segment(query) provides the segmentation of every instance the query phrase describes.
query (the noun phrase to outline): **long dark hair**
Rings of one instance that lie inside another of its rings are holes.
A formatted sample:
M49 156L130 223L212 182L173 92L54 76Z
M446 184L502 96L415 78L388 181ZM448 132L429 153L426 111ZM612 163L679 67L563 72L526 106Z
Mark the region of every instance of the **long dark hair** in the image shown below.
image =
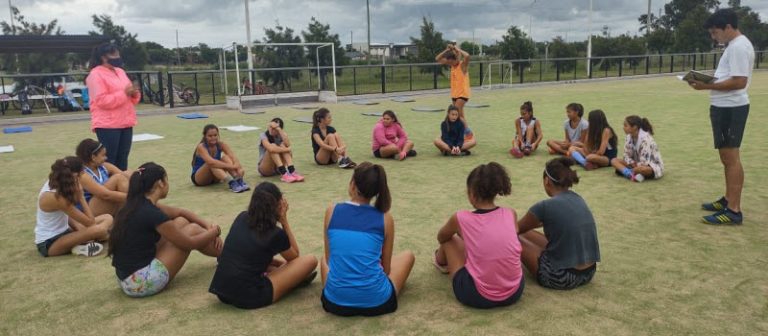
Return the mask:
M391 207L391 196L388 186L386 172L382 166L368 162L363 162L354 169L352 180L360 196L370 200L376 196L375 206L380 212L385 213L389 211Z
M650 122L647 118L642 118L636 115L631 115L627 117L626 116L625 120L630 126L637 127L653 135L653 127Z
M276 185L270 182L262 182L254 188L247 212L249 227L258 233L266 232L276 227L279 213L280 202L282 198L282 193Z
M323 107L315 111L312 116L313 128L319 127L320 122L324 119L325 119L328 114L330 114L330 111L326 108Z
M114 219L113 226L110 232L109 243L108 256L113 254L116 249L119 249L121 241L124 237L127 228L126 223L129 217L132 216L139 206L146 198L146 194L151 192L157 181L161 181L167 177L165 168L153 162L148 162L143 164L131 174L129 182L129 187L126 198L126 201L122 208L118 211Z
M583 117L584 112L584 108L582 104L576 103L571 103L566 106L567 111L568 110L571 110L577 112L578 117L581 118Z
M209 130L214 129L218 131L219 133L219 129L216 125L212 124L208 124L204 126L202 134L202 137L199 143L205 143L206 141L206 135ZM192 165L194 165L194 163L197 153L196 154L197 149L197 145L194 151L193 150L192 161ZM219 145L218 143L217 146Z
M491 201L497 196L505 196L511 194L511 183L510 178L505 168L497 162L491 162L487 164L482 164L473 169L466 179L467 188L477 200L487 201Z
M92 157L97 154L102 150L106 150L102 143L90 138L88 138L81 141L78 145L75 152L78 158L86 165L92 162Z
M400 124L395 113L391 110L387 110L382 113L382 116L389 116L391 119L392 117L393 123L395 123Z
M72 204L77 204L78 179L74 175L82 172L83 168L83 163L78 157L68 156L62 159L57 159L51 166L51 171L48 176L50 189L55 190L55 196L63 198Z
M561 157L550 160L546 163L543 175L544 178L549 178L552 183L557 186L568 189L575 184L578 184L579 178L576 172L570 168L575 164L574 160L568 157Z
M607 128L611 130L612 135L608 143L614 148L616 148L617 142L617 137L613 129L609 124L604 112L599 109L597 109L590 112L588 116L588 121L589 125L588 130L587 145L590 150L596 150L600 147L603 131Z
M446 113L445 122L446 128L446 132L450 132L451 122L449 118L451 111L456 111L460 110L454 105L452 104L448 106Z
M278 123L279 127L282 129L284 129L284 123L282 119L278 117L271 119L271 122L275 122ZM269 133L269 129L268 128L265 132L266 137L267 135L268 140L270 143L274 143L274 136L273 136Z
M108 43L103 43L93 49L89 63L89 71L103 63L102 58L103 56L114 53L119 51L119 48L114 44L107 42Z

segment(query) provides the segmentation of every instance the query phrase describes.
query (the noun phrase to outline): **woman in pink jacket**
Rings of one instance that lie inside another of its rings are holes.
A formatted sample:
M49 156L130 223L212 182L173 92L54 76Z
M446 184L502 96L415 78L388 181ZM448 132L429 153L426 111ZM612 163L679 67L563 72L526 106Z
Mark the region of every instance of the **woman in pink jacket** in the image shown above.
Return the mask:
M131 148L133 128L136 124L136 111L134 106L140 101L140 91L135 87L122 68L123 64L118 48L112 43L104 43L95 48L89 61L90 71L87 77L86 82L90 95L90 108L92 119L91 129L95 132L99 140L104 146L109 154L107 161L123 171L128 169L128 156Z
M406 134L393 111L389 110L383 112L382 118L374 127L373 132L372 147L373 155L378 158L388 158L393 157L398 160L403 160L407 157L416 156L417 152L413 150L414 144L409 140Z

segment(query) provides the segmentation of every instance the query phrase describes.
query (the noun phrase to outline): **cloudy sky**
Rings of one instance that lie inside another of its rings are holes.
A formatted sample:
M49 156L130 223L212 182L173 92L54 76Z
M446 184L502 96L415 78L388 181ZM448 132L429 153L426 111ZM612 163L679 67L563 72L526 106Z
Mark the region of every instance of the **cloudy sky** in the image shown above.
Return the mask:
M587 39L589 0L473 0L370 0L371 22L371 43L408 42L410 36L419 36L422 15L430 17L447 40L473 40L484 43L491 43L501 37L510 25L520 26L537 40L547 40L559 35L570 41ZM175 32L179 31L179 44L183 47L203 42L216 47L236 41L243 44L246 40L245 25L244 0L10 0L29 20L38 23L57 18L65 31L70 34L83 34L92 29L91 14L106 14L129 31L137 34L140 41L154 41L169 47L175 46ZM349 43L351 38L357 43L366 41L366 0L249 0L252 39L262 39L264 27L273 27L278 23L299 32L306 27L311 17L315 17L321 22L330 24L333 32L339 34L342 43ZM629 32L635 34L639 27L637 18L647 11L647 0L594 0L592 31L598 31L606 24L613 35ZM764 21L768 19L768 0L742 0L742 5L749 6L758 11ZM9 20L8 3L0 0L0 20ZM653 13L657 13L670 0L652 0Z

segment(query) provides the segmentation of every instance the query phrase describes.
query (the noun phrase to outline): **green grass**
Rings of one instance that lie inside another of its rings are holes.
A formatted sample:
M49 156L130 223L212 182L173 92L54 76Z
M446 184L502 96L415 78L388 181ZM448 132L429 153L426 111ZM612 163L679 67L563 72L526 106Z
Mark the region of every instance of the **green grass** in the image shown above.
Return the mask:
M485 91L475 90L471 101L492 104L488 109L468 109L467 116L480 144L469 158L444 158L431 145L444 114L410 112L410 106L448 106L447 95L419 95L417 103L402 104L384 100L376 106L358 106L347 103L328 106L334 113L334 125L350 144L352 158L358 162L373 160L386 167L394 197L392 212L396 222L395 250L412 249L418 258L396 313L378 318L338 318L322 312L319 280L268 308L245 312L221 304L207 289L215 268L215 260L194 252L179 275L164 292L151 298L130 299L120 291L109 259L66 256L42 259L34 247L35 200L53 159L72 154L79 139L93 137L87 121L39 125L31 133L0 135L0 145L15 145L16 153L2 154L0 247L0 335L100 335L123 334L219 335L292 334L358 334L635 335L755 335L768 333L768 283L765 279L768 212L762 187L768 183L764 146L768 139L761 127L768 124L768 73L757 72L751 86L752 111L742 147L742 158L746 174L743 202L745 221L741 227L712 227L700 223L699 202L717 199L723 192L722 166L712 145L707 93L694 91L672 77ZM479 163L499 161L512 173L513 195L497 200L500 205L513 207L522 215L532 204L546 197L541 185L542 167L550 157L544 149L529 158L517 160L506 154L520 103L531 99L547 139L563 137L564 105L579 101L588 109L602 108L618 133L625 115L639 114L652 120L666 166L664 179L636 184L615 176L609 168L587 173L580 169L581 183L574 189L588 201L597 221L602 258L592 284L568 293L542 289L529 274L523 300L511 307L487 311L464 308L454 299L448 278L436 272L430 264L437 230L454 211L470 207L465 196L465 177ZM230 111L211 112L208 120L181 120L172 115L142 117L134 132L162 134L166 139L133 144L130 160L131 167L152 159L168 169L172 188L166 203L189 208L221 225L226 233L237 213L245 208L250 196L230 193L223 185L196 189L189 181L190 159L204 123L264 126L274 115L289 119L311 113L280 106L262 115L245 115ZM273 178L261 179L256 173L258 132L221 134L246 165L248 183L255 184L265 180L277 182L291 205L289 215L303 253L322 255L322 218L326 205L345 199L350 171L313 165L308 125L287 121L286 130L294 142L297 168L306 176L306 183L286 185ZM370 131L377 118L360 116L360 112L394 109L415 143L420 156L403 162L373 159L370 154Z

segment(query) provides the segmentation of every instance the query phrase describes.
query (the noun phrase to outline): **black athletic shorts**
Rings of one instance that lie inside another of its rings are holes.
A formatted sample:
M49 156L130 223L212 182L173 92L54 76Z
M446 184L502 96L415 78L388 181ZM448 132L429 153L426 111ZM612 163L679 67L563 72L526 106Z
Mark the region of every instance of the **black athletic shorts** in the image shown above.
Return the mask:
M453 282L453 290L457 300L463 304L474 308L485 309L512 305L518 301L522 295L524 288L524 278L522 278L519 287L516 292L506 299L502 301L495 301L489 300L481 295L477 290L474 280L464 266L454 275Z
M249 288L241 289L237 295L232 295L231 288L220 293L212 284L209 291L217 296L221 302L227 304L243 309L253 309L265 307L271 305L273 302L273 286L271 281L267 276L263 275L261 279L255 280L255 284Z
M333 155L329 156L328 161L329 162L325 163L320 162L317 158L317 154L315 152L314 161L319 165L329 165L334 164L337 162L333 160Z
M722 107L710 106L710 116L714 141L714 146L716 149L725 148L739 148L741 144L749 111L750 104L736 107Z
M57 240L65 235L66 235L73 232L72 230L68 228L65 232L63 232L36 245L37 248L39 253L44 257L49 257L48 250L56 240Z
M321 300L323 309L327 312L335 315L348 317L351 316L377 316L391 313L396 311L398 306L397 301L397 295L394 286L390 280L390 284L392 287L392 293L389 299L381 305L374 307L363 308L357 307L351 307L338 305L330 301L322 293Z
M460 99L464 101L465 103L469 101L469 98L463 97L458 97L456 98L452 98L452 102L454 103L458 100Z
M374 157L378 158L382 158L381 157L380 149L378 149L374 151L373 152Z
M538 261L539 265L538 272L536 276L538 283L543 287L561 290L569 290L589 283L592 279L596 271L596 264L584 270L568 269L554 269L545 250L540 256Z

